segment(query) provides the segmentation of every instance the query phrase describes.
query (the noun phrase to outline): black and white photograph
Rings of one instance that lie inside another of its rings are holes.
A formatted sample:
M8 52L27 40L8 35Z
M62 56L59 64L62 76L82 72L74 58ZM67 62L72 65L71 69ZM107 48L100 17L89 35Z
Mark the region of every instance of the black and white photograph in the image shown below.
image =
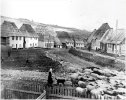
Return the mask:
M1 74L0 78L1 86L0 84L1 94L0 99L6 100L10 99L15 100L26 99L30 100L31 99L37 100L54 99L88 100L126 100L126 70L125 66L126 62L125 55L126 57L126 0L0 0L0 50L1 61L0 74Z

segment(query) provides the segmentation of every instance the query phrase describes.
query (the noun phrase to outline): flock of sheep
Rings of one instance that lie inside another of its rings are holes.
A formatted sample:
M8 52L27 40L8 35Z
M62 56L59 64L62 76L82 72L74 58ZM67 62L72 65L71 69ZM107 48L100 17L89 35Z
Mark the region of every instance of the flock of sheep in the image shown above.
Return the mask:
M92 95L92 96L96 96L100 95L104 96L107 95L111 97L112 96L114 96L121 99L125 98L126 100L126 82L125 78L126 74L123 72L119 72L115 70L111 70L106 68L104 69L102 69L94 67L88 67L86 68L81 72L72 73L70 77L72 84L77 87L76 90L78 92L83 95L84 92L86 91Z

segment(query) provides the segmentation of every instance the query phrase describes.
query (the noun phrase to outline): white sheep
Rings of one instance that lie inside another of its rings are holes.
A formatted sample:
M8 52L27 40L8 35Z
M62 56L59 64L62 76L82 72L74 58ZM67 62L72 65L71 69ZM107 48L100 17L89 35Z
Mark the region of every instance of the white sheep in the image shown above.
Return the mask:
M78 81L78 85L82 88L86 88L87 83L82 81Z
M79 87L77 87L76 90L78 93L83 94L86 90L86 89Z
M100 97L100 96L104 94L103 89L101 88L99 88L91 90L91 93L90 91L92 98L96 98L96 99Z
M117 95L117 98L122 100L126 100L126 96L121 95Z
M88 72L92 72L92 70L90 69L86 69L83 71Z
M88 84L87 87L86 85L87 90L91 91L91 90L95 89L96 85L95 84L93 85Z
M77 73L72 73L74 74L70 75L70 78L74 79L78 79L79 74Z

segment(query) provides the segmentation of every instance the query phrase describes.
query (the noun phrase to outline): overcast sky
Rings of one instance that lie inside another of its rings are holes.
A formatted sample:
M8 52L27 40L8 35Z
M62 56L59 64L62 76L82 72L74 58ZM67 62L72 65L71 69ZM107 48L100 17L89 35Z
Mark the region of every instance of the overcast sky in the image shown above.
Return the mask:
M116 20L117 18L118 20L118 27L121 28L126 28L126 0L1 0L1 15L14 18L26 18L34 21L43 23L48 24L52 24L69 27L73 27L83 29L89 30L91 31L96 28L97 30L102 23L106 23L107 21L111 27L115 28Z

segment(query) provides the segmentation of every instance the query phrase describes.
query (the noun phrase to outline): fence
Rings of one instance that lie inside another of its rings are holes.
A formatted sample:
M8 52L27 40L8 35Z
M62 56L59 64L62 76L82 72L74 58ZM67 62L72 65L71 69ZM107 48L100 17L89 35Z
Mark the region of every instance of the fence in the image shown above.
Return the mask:
M46 99L46 91L44 89L44 92L35 100Z
M29 82L21 83L20 81L10 82L12 81L6 81L6 85L4 90L4 98L6 99L10 99L12 98L17 99L15 98L20 99L36 99L37 97L37 100L40 99L45 99L47 97L49 100L52 97L58 98L56 97L70 99L78 98L76 99L80 98L83 99L81 98L88 99L99 99L106 100L110 99L115 100L118 98L115 96L105 95L101 96L103 95L94 95L90 93L86 88L83 92L84 93L80 93L76 91L76 87L66 86L61 86L53 85L55 86L45 88L45 84L44 83L34 82ZM8 83L9 82L10 86L7 85Z
M42 92L38 92L28 91L22 90L9 88L5 88L4 91L4 99L36 99L41 93Z
M51 96L59 97L64 98L72 98L76 97L81 98L89 98L91 95L86 92L86 88L85 90L83 94L83 95L79 93L76 91L76 87L71 87L65 86L61 87L63 86L60 87L58 86L54 86L52 87L48 87L47 90L47 98Z
M89 90L88 92L86 88L83 92L84 93L80 93L76 91L76 87L72 87L62 86L64 87L60 86L62 87L58 86L54 86L52 87L48 87L46 93L47 91L47 98L50 98L51 96L55 97L66 98L79 98L83 99L81 98L88 99L98 99L107 100L112 99L113 100L117 100L117 97L115 96L105 95L101 96L103 95L94 95L89 92Z
M45 91L45 85L46 83L38 81L34 81L24 80L26 81L22 80L24 81L20 80L16 81L15 80L11 81L9 80L5 80L7 81L3 81L5 82L3 83L5 87L15 89L23 90L30 91L39 92L43 92L44 89Z
M2 84L3 82L5 88L4 89L3 98L8 99L14 98L14 99L18 98L16 99L35 99L39 97L44 91L42 90L45 90L45 83L44 83L37 81L24 81L20 80L16 81L12 80L14 81L7 80L6 81L2 81Z

